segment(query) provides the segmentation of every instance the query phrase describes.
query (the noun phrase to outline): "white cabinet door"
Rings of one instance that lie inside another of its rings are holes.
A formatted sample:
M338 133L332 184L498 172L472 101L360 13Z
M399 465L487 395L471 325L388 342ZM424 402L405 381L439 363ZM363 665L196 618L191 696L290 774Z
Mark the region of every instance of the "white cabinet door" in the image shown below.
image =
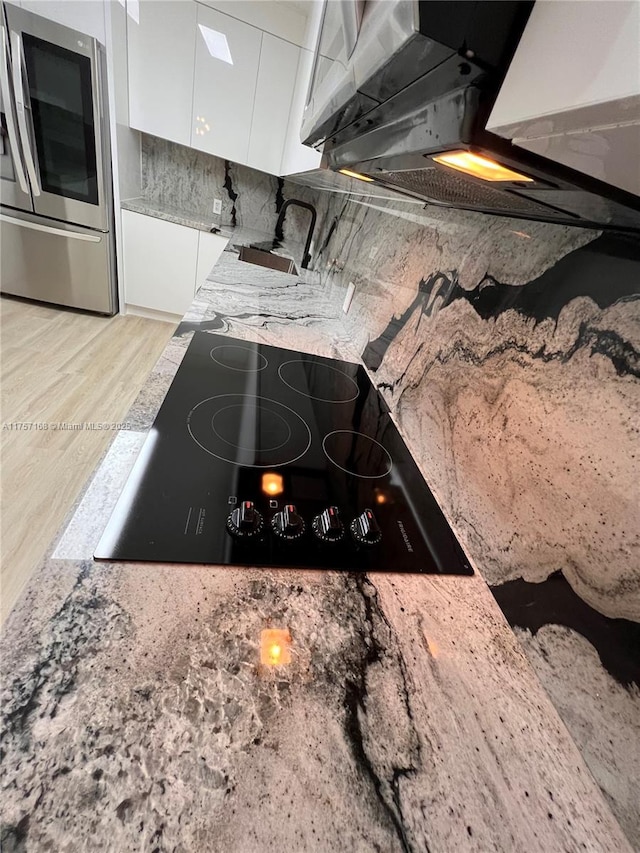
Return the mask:
M263 35L247 163L252 167L276 175L281 175L281 164L286 140L292 100L296 79L300 50L297 46L265 32Z
M129 81L129 113L130 125L139 130L186 145L190 145L194 64L194 51L197 3L183 0L127 0L128 23L127 30Z
M191 137L191 146L223 158L246 164L263 32L254 27L209 8L198 4Z
M261 30L272 34L298 45L304 45L307 37L308 25L308 13L307 4L310 8L315 2L322 6L321 0L305 0L305 5L281 0L197 0L202 4L247 23Z
M203 232L199 232L199 239L197 265L195 285L196 294L210 273L228 243L228 239L219 235Z
M181 315L187 310L194 297L198 252L198 240L199 234L197 230L129 211L122 210L124 270L124 291L126 304Z
M321 154L313 148L302 144L300 137L304 108L313 65L314 56L311 50L301 49L295 79L295 86L292 96L287 132L284 148L281 168L279 174L285 175L308 171L319 168L321 159Z

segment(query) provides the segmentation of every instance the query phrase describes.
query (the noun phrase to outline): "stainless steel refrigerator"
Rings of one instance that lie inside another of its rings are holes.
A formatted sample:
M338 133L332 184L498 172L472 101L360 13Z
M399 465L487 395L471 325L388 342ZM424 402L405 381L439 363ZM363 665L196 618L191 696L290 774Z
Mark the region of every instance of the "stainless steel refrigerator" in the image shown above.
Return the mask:
M0 290L5 293L106 314L117 312L111 166L104 49L95 39L14 6L2 4L2 27L0 183Z

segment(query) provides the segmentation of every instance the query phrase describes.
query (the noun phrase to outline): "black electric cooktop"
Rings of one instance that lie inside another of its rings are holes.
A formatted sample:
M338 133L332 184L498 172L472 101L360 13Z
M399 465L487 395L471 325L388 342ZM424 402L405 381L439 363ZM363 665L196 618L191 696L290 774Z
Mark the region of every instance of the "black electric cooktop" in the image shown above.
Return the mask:
M473 574L472 569L390 417L388 408L360 365L196 331L97 548L95 559L453 574Z

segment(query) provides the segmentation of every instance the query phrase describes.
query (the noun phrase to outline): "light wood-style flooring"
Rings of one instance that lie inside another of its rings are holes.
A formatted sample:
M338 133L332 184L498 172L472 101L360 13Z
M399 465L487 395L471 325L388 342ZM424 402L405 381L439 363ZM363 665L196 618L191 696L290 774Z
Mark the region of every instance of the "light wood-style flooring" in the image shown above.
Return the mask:
M4 620L115 433L107 430L52 430L51 423L121 422L175 328L173 324L132 316L102 317L5 297L0 302L1 469L0 540L0 618ZM40 423L49 425L48 429L20 429L9 425Z

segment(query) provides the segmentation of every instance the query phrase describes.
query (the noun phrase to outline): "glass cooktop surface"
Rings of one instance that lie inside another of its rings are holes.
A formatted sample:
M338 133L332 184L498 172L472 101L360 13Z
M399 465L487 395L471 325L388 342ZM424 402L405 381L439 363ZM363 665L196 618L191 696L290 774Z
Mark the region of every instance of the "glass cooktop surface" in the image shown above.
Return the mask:
M392 420L385 402L361 365L196 331L95 552L95 559L427 573L468 574L474 573Z

